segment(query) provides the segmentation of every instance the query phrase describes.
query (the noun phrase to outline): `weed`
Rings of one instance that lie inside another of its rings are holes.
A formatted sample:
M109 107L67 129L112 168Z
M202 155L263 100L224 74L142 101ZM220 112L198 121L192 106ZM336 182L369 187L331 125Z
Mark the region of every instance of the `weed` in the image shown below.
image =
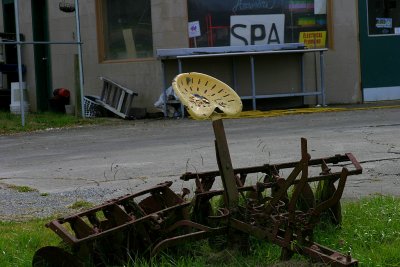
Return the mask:
M68 208L75 209L84 209L88 208L93 207L93 204L89 202L83 200L79 200L75 202L69 206L68 207Z
M8 188L12 189L18 192L24 193L25 192L36 192L39 190L30 187L28 186L21 186L13 185L9 185Z

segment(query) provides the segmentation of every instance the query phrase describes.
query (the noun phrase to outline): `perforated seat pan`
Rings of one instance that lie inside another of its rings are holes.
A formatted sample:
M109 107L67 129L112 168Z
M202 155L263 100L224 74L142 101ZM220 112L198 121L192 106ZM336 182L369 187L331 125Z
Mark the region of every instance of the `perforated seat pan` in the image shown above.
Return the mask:
M221 81L211 76L205 74L194 72L189 73L183 73L176 76L172 83L173 88L180 100L185 106L191 116L195 119L206 119L211 117L216 111L221 112L229 116L232 115L236 115L242 111L242 103L240 98L233 89Z

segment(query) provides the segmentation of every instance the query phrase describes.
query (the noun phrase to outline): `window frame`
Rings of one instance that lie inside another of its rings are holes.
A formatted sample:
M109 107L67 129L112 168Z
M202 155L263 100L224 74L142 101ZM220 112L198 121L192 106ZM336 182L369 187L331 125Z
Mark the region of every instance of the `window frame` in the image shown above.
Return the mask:
M106 44L106 39L104 35L106 28L105 30L104 15L103 17L104 12L104 8L102 2L104 0L95 0L96 20L97 41L98 53L98 63L116 63L133 62L154 61L156 58L155 53L154 38L154 34L152 29L152 35L153 57L134 58L116 59L106 59L106 55L105 48L106 50L105 42ZM149 0L150 4L151 6L151 0ZM153 25L153 20L152 23Z
M334 34L333 30L334 30L333 24L334 26L333 17L333 0L326 0L326 25L324 31L326 31L326 36L327 40L326 41L325 47L329 49L333 49L334 45ZM187 23L189 23L190 18L189 13L189 4L188 7L188 11L187 9L188 17ZM193 45L191 38L189 38L187 42ZM214 46L200 46L203 47L214 47L217 45L212 45ZM285 36L287 33L288 29L285 28ZM220 26L215 28L223 28ZM317 31L322 31L320 30L314 30ZM274 14L276 13L272 13L270 14Z
M378 37L387 37L400 36L400 34L393 33L387 34L371 34L370 31L370 20L369 9L369 5L368 0L364 0L366 1L366 22L368 37L373 37L371 38ZM361 1L363 0L359 0Z

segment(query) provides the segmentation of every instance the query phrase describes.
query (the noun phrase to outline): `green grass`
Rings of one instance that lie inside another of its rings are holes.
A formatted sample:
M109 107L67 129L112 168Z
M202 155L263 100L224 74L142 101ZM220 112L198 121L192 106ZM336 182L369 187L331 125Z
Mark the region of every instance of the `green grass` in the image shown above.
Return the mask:
M86 125L102 123L109 121L107 118L84 119L59 113L46 112L42 113L30 113L26 114L24 128L21 124L21 116L12 114L9 112L0 111L0 135L17 133L24 132L28 132L47 129L52 128L57 128L74 127L82 125Z
M83 200L79 200L75 202L69 206L68 207L68 208L75 209L79 210L88 208L93 207L93 204L89 202Z
M395 197L383 196L375 196L374 198L366 199L353 203L347 203L343 212L343 220L342 229L336 229L333 227L329 227L323 231L319 231L317 238L320 243L344 252L350 251L355 258L359 260L362 266L400 266L400 199Z
M8 188L12 189L18 192L34 192L39 190L32 188L28 186L22 186L12 185L8 185Z
M30 266L34 252L41 247L48 245L55 245L59 244L60 240L52 231L44 227L44 224L49 220L34 220L36 221L22 222L0 222L0 266L8 267L9 266L17 267Z
M400 266L400 199L388 196L375 196L355 202L348 202L343 205L343 223L341 228L322 224L316 231L315 241L321 244L344 253L351 251L353 257L359 260L361 266ZM235 266L239 267L246 266L267 266L278 262L280 251L279 247L264 241L251 239L252 248L248 255L242 255L238 252L225 250L220 252L212 251L205 240L185 245L178 248L179 253L171 254L163 253L149 263L144 260L137 260L135 263L131 262L127 265L133 267L161 266L165 267L174 266ZM40 247L50 245L57 245L60 241L57 235L45 228L44 224L51 219L25 222L0 222L0 266L31 266L31 260L34 253ZM288 266L308 266L301 257L297 256Z

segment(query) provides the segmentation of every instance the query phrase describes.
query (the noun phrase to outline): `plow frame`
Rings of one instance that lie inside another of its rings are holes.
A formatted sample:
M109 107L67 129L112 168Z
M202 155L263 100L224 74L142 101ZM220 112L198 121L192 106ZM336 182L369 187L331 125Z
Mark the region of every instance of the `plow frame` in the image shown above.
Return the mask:
M215 171L199 173L187 173L181 176L182 180L186 181L194 179L196 184L193 213L198 217L193 220L207 224L206 218L210 216L211 208L210 202L213 197L222 196L224 201L224 208L229 209L228 227L240 233L244 233L261 239L265 239L282 247L281 260L289 260L295 252L308 256L313 260L334 266L358 266L358 261L352 258L350 254L345 255L313 242L313 229L320 220L321 214L328 213L332 223L341 224L341 209L340 202L348 176L362 173L362 167L351 153L324 158L312 159L308 153L307 142L305 138L301 138L301 161L278 164L266 164L261 166L233 169L231 161L222 119L213 120L213 126L215 138L216 156L219 170ZM247 174L259 172L266 174L262 182L258 182L253 186L245 186ZM352 165L353 169L342 168L339 172L332 172L327 164L339 164ZM322 169L318 176L309 177L309 166L318 166ZM222 178L223 190L211 190L218 175ZM311 182L317 182L322 192L317 199L310 185ZM292 170L287 178L280 177L280 171L285 169ZM235 243L235 237L231 232L228 236L228 242ZM306 207L299 207L299 199L305 201ZM240 195L244 201L244 206L239 203ZM270 189L270 195L266 197L264 192ZM290 193L289 188L294 188ZM334 186L337 181L337 188Z
M313 241L313 229L319 222L322 214L326 213L333 223L341 224L340 201L348 176L363 173L359 163L351 153L329 157L312 159L307 150L307 139L301 138L301 160L297 161L233 169L222 120L215 120L213 123L217 161L219 170L196 173L186 173L181 176L181 180L186 181L194 180L196 187L194 198L189 202L185 197L190 191L184 188L181 194L174 193L170 188L173 182L165 182L143 191L113 199L93 208L76 214L51 221L46 226L60 236L64 242L72 248L72 255L52 247L44 247L35 254L32 266L39 266L43 259L47 258L47 263L58 260L56 255L63 255L65 261L72 266L84 266L83 262L88 256L96 260L98 252L96 247L99 242L109 247L115 245L135 255L147 255L151 257L163 250L184 243L225 235L228 244L246 243L246 239L251 236L274 243L282 248L281 260L289 260L295 252L307 256L313 260L334 266L357 266L358 262L348 254L343 254L325 247ZM253 185L246 185L247 175L255 173L264 173L263 180ZM124 258L118 250L109 250L107 255L113 263ZM211 202L216 197L223 198L223 205L214 211ZM310 185L317 181L323 193L316 197ZM350 166L351 170L344 168L333 173L329 165L339 165ZM318 167L322 170L319 175L309 176L309 167ZM217 177L221 178L223 189L212 189ZM286 177L281 177L280 173L285 170L291 173ZM299 207L301 200L305 206ZM121 258L115 261L115 255Z

